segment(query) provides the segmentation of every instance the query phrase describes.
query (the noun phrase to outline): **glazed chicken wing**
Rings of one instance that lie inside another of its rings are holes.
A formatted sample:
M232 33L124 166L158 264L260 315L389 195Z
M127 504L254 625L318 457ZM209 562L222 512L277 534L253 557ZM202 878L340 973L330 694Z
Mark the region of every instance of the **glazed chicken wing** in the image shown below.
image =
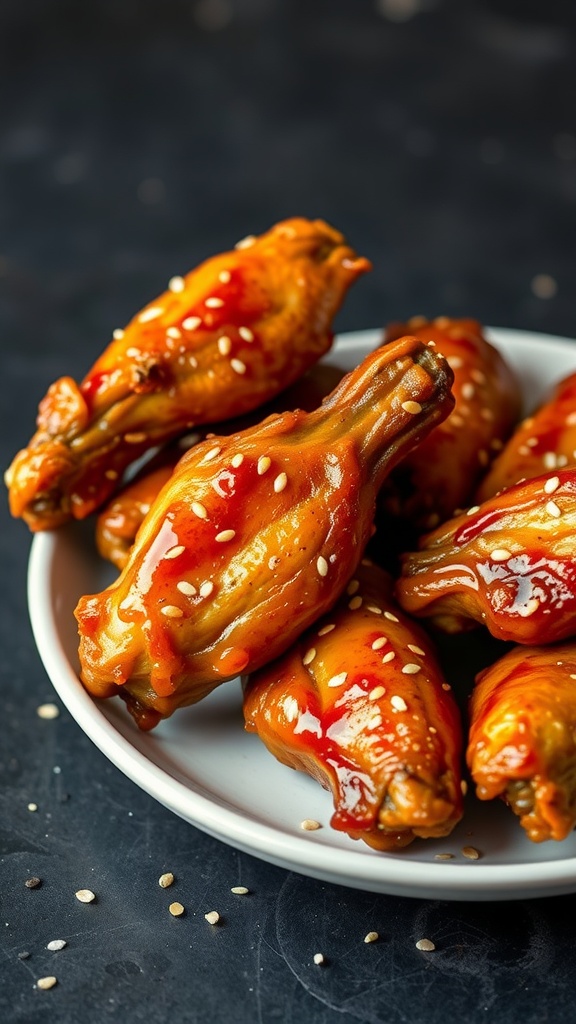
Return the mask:
M576 644L570 642L548 647L516 647L478 676L471 700L471 720L467 759L479 799L486 800L501 796L518 817L529 838L535 842L564 839L576 826Z
M83 683L94 696L123 695L140 726L147 729L180 706L194 703L222 681L255 669L283 652L310 623L334 603L358 564L372 528L376 492L389 468L451 409L451 373L446 361L414 338L404 338L373 353L343 381L318 410L309 414L299 410L268 418L261 425L228 437L215 437L198 444L183 457L140 528L131 556L118 581L102 593L80 599L76 612L80 630L80 658Z
M576 463L576 372L559 382L550 396L535 413L520 424L492 465L489 471L480 484L475 499L480 502L523 479L527 479Z
M244 711L247 731L257 732L267 747L284 764L306 772L332 791L335 809L331 826L384 851L405 846L415 838L447 836L462 815L460 763L462 742L459 712L438 667L429 639L392 601L392 578L372 565L362 564L335 607L305 632L283 657L269 664L249 678L245 686Z
M419 532L433 528L469 504L480 477L513 428L520 413L520 390L518 381L498 350L486 340L477 320L441 317L431 322L416 316L406 324L392 324L385 333L388 340L411 332L426 343L432 342L447 359L454 373L455 409L394 471L385 482L379 505L389 514L411 524Z
M331 323L350 284L371 266L347 245L342 235L323 222L296 218L280 223L259 238L244 239L234 250L209 259L185 277L171 280L169 290L142 310L107 348L79 386L68 376L54 382L40 405L36 432L26 449L18 453L6 475L12 513L25 519L32 530L51 529L71 518L82 519L108 499L124 469L146 451L196 425L220 421L257 407L296 379L331 347Z
M458 516L422 539L422 550L404 555L402 574L397 584L396 595L402 607L415 616L431 617L438 626L448 632L457 632L482 622L497 639L526 644L545 644L564 639L576 632L576 468L566 468L553 475L542 476L517 485Z
M205 432L186 436L166 446L143 467L134 478L117 492L97 516L95 536L99 553L121 570L125 566L138 529L160 491L170 478L177 463L187 449L207 436ZM344 374L337 367L320 364L311 369L299 381L261 409L217 426L221 433L232 433L256 423L259 418L274 411L284 411L297 407L309 411L317 407L323 399L336 385Z

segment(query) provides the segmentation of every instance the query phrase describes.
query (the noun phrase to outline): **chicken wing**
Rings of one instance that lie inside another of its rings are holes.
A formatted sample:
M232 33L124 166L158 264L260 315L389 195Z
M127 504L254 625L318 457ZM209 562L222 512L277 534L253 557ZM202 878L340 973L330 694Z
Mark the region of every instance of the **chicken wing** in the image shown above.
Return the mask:
M479 675L471 699L471 719L467 759L479 799L486 801L501 796L518 817L529 838L535 842L564 839L576 826L576 643L571 642L547 647L515 647L497 662Z
M302 635L284 656L252 675L245 684L244 711L247 731L256 732L278 760L319 780L333 795L335 810L331 826L382 851L406 846L415 838L447 836L462 815L461 758L462 739L459 712L439 668L428 636L399 610L392 598L392 577L370 564L362 564L335 607Z
M406 611L420 617L431 617L436 625L448 632L457 632L482 622L496 638L523 644L550 643L567 638L576 631L576 468L566 468L519 484L456 517L423 538L421 550L404 556L402 570L396 589L397 599Z
M512 430L520 414L521 400L519 383L500 352L487 341L478 322L470 319L459 320L440 317L431 322L416 316L405 324L393 324L385 331L388 341L408 332L435 346L447 359L454 373L455 406L452 414L432 431L417 449L410 453L386 480L379 503L385 512L413 526L418 533L432 529L469 504L476 485L492 459Z
M559 382L549 397L534 414L522 422L494 461L489 471L479 485L475 498L479 503L523 479L528 479L559 468L576 463L576 372Z
M204 432L186 436L162 448L136 475L133 479L117 492L97 516L95 535L97 548L101 556L110 561L120 570L125 566L138 529L160 491L171 476L177 463L187 449L208 435ZM294 385L282 392L277 398L260 409L216 426L221 433L232 433L254 424L265 415L277 411L285 411L296 407L309 411L317 407L342 378L343 371L334 366L319 363L311 369Z
M173 278L168 291L143 309L107 348L79 386L68 376L53 384L40 404L36 432L27 448L17 454L6 475L12 514L25 519L32 531L53 528L71 518L84 518L108 499L124 469L146 451L196 425L220 421L257 407L296 379L331 347L331 322L350 284L371 265L355 255L341 234L323 222L296 218L280 223L259 238L245 239L236 249L210 259L183 278Z
M360 560L372 527L376 492L389 468L451 409L451 372L445 360L414 338L406 338L373 352L343 381L317 411L308 414L299 410L268 418L261 425L228 437L213 437L195 446L183 457L140 528L131 556L117 583L100 594L82 598L76 610L80 631L80 660L84 685L95 696L123 695L140 727L148 728L180 706L194 703L221 682L257 668L283 652L310 623L334 603Z

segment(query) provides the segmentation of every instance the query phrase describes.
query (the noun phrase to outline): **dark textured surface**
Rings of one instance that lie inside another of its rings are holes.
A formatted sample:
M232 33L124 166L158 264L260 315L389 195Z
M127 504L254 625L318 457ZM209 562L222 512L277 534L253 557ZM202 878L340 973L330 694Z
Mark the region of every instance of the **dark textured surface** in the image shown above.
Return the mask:
M78 3L4 0L0 10L0 449L3 468L31 433L37 402L50 382L63 373L81 376L116 326L162 289L169 276L287 215L323 216L341 228L376 268L354 288L338 321L342 329L373 326L416 313L470 314L490 323L576 336L574 237L576 225L576 46L572 3L432 2L341 0L227 0ZM36 706L55 697L31 638L24 590L30 538L23 524L11 521L3 503L0 547L2 564L0 794L0 1019L8 1024L195 1021L427 1024L443 1021L566 1022L574 1020L574 897L485 905L437 903L365 894L290 875L221 844L174 817L108 764L65 711L51 723L37 718ZM169 918L157 875L168 868L178 876L172 894L189 908L182 921ZM537 297L531 283L538 274L551 275L558 289L549 300ZM95 906L78 904L72 893L87 885L99 894ZM224 926L210 930L202 916L214 904L224 916ZM55 973L59 985L49 993L34 989L36 978ZM436 940L436 953L419 953L414 942L425 934ZM44 949L56 937L69 941L61 954ZM228 889L245 883L252 893L239 901ZM369 947L361 940L374 927L382 938ZM330 960L322 969L311 962L319 948ZM43 880L36 890L23 885L32 874Z

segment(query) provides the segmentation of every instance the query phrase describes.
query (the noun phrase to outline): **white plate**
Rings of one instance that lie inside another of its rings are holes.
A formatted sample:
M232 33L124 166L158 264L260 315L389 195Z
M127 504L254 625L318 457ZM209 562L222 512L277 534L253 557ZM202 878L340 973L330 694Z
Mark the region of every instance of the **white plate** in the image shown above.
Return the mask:
M93 523L83 523L35 536L29 564L29 607L35 639L44 665L57 693L86 734L120 770L167 808L216 838L279 866L327 881L367 890L414 897L472 900L532 897L576 891L576 833L562 843L530 844L512 814L501 803L481 804L469 796L465 818L449 839L417 842L397 854L380 854L330 828L331 797L311 779L277 763L255 736L244 733L239 683L225 684L196 706L177 713L151 733L139 733L119 699L95 703L84 690L77 677L77 636L73 610L80 595L98 591L110 581L114 572L96 557L92 540ZM552 383L576 369L576 341L512 330L494 329L489 334L520 375L529 407L541 397ZM379 342L380 331L366 331L340 336L327 361L346 368L353 366ZM305 818L317 819L324 826L316 832L303 832L298 825ZM465 860L461 852L464 845L474 845L482 854L478 861ZM434 861L437 852L453 852L451 861Z

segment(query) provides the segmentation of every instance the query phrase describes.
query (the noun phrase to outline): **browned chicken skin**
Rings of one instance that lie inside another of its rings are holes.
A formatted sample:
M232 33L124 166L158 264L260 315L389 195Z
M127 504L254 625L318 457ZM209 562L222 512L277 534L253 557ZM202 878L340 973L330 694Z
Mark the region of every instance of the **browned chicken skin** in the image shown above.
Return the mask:
M502 797L518 817L529 838L534 842L565 839L576 825L576 644L572 642L546 647L516 647L478 676L471 700L471 719L467 759L479 799L486 800Z
M576 463L576 372L560 381L547 399L534 414L520 424L478 487L475 501L481 502L523 479L527 479Z
M422 539L422 550L404 555L402 574L396 585L396 597L406 611L419 617L431 617L434 623L448 632L457 632L483 623L495 638L525 644L552 643L576 634L576 468L566 468L516 485L449 521Z
M116 584L100 594L81 598L76 612L80 630L80 657L83 683L94 696L122 694L140 726L147 729L180 706L193 703L222 682L244 672L251 672L281 653L337 599L357 565L372 530L376 492L388 470L452 408L451 372L445 360L414 338L404 338L369 355L313 414L297 411L271 417L259 426L228 437L215 437L198 444L183 457L140 528L130 559Z
M385 334L388 340L410 332L426 343L432 342L447 359L454 373L455 407L450 416L435 428L386 480L379 504L385 511L410 523L419 532L431 529L468 505L480 478L516 423L520 412L521 399L518 381L497 349L487 341L478 322L471 319L451 319L443 316L429 322L422 317L414 317L406 324L391 324Z
M33 531L53 528L72 518L83 519L110 497L122 472L144 452L199 424L213 423L248 412L290 384L327 351L332 342L332 321L351 283L371 266L347 245L342 235L324 222L294 218L278 224L259 238L244 239L234 250L209 259L183 278L173 279L170 289L139 313L102 354L79 386L68 376L54 383L40 404L36 432L27 448L17 454L6 475L12 514L24 518Z
M308 773L333 793L335 811L332 826L382 851L405 847L415 838L447 836L462 815L460 764L462 741L459 713L437 664L431 642L421 629L402 614L392 599L392 579L370 563L361 565L337 604L301 636L285 655L251 676L245 684L244 711L247 731L256 732L280 762Z
M160 491L170 478L177 463L187 449L208 435L204 432L185 436L178 441L166 446L125 486L118 491L98 515L95 535L98 552L121 570L125 566L138 529ZM233 433L255 424L264 415L296 408L312 411L337 384L345 373L336 367L324 364L319 364L311 368L296 384L282 392L275 400L251 414L217 425L218 432L226 434Z

